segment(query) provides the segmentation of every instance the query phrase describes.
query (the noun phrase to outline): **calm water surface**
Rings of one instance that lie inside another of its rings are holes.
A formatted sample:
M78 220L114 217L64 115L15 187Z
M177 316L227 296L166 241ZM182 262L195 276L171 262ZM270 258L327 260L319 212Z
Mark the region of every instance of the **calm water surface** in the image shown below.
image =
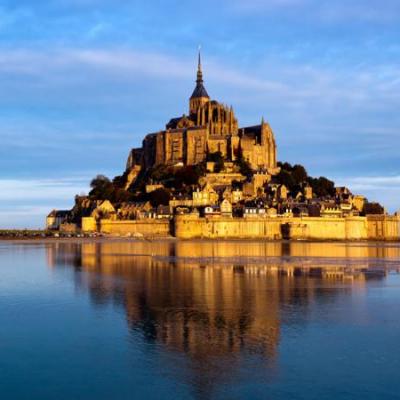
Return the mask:
M0 399L293 399L400 399L400 244L251 242L227 241L149 242L145 241L67 242L26 243L0 242Z

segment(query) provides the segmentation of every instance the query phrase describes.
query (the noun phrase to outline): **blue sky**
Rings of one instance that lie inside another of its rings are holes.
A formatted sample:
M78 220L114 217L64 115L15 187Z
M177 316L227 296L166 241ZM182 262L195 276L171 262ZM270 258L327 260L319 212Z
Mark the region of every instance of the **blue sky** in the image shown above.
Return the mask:
M277 139L279 160L304 164L310 173L317 176L324 175L374 200L380 200L391 212L400 208L400 2L392 0L335 0L256 0L184 1L74 0L1 0L0 9L0 227L37 227L43 225L45 215L51 208L71 208L74 194L87 192L90 179L99 172L113 177L122 172L130 147L139 146L145 133L160 130L170 118L187 112L188 99L194 86L197 46L202 45L205 85L211 97L233 106L241 126L258 123L262 116L271 124Z

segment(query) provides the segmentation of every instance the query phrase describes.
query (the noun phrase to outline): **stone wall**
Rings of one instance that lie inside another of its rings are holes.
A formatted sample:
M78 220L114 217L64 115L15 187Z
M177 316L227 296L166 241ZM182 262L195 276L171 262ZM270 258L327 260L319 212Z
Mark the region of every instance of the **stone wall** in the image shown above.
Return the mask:
M268 219L268 224L265 218L246 220L248 219L242 218L221 217L201 218L190 215L175 216L175 231L174 233L177 238L183 238L185 239L192 238L251 238L282 239L281 228L282 219Z
M83 217L81 220L81 228L83 232L87 233L92 232L96 232L97 230L97 225L96 221L94 217Z
M142 235L145 237L165 237L170 236L170 220L143 220L119 221L102 219L100 223L99 229L101 233L113 235L133 235L137 234Z
M398 240L400 236L400 216L380 216L370 215L366 217L367 221L368 233L368 238L376 240Z
M313 218L309 217L297 218L270 218L266 217L246 219L242 218L225 218L221 217L207 218L200 218L194 215L184 215L175 217L175 236L182 239L197 238L261 238L271 240L275 239L320 240L400 240L400 218L383 216L365 217L330 218Z
M202 238L208 238L213 239L217 238L254 239L260 238L270 240L288 239L299 240L400 240L400 217L377 216L336 218L314 218L310 217L296 218L263 217L245 218L219 217L201 218L195 215L177 215L173 221L165 220L153 220L118 221L103 219L97 225L94 218L82 218L82 231L87 232L99 231L103 233L113 235L132 235L139 234L145 237L161 237L174 236L181 239Z

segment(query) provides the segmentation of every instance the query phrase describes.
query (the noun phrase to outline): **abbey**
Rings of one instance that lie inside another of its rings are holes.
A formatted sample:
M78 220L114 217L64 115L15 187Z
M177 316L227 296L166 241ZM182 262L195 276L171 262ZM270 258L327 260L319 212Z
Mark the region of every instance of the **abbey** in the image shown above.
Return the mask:
M232 108L224 105L210 98L204 86L200 55L199 53L196 86L190 98L188 115L171 119L166 125L166 129L155 133L148 134L143 141L142 148L132 149L127 162L127 170L131 170L135 165L146 169L160 164L169 165L194 165L206 160L207 154L219 152L228 161L234 161L241 157L248 162L252 169L256 171L262 171L270 175L274 175L279 172L277 165L277 153L274 135L270 125L262 120L261 124L248 127L239 128L238 121Z

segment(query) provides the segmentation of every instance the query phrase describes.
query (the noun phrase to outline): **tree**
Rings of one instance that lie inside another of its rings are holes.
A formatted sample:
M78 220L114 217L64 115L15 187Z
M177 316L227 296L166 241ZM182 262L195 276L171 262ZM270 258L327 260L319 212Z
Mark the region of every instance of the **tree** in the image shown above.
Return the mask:
M195 166L185 166L187 167L183 167L176 171L174 178L180 184L175 186L177 188L181 186L182 184L187 185L193 185L198 184L201 174L200 175L201 171L200 168L196 168Z
M154 181L159 182L170 177L171 173L171 169L167 166L163 164L160 164L150 169L148 174L149 178L153 180Z
M308 177L308 175L306 169L301 165L297 164L292 167L292 175L293 179L296 184L300 184L306 181Z
M285 169L281 169L281 170L278 174L275 179L279 184L285 185L288 189L291 192L295 185L295 182L292 175L289 171Z
M171 198L171 194L168 190L163 188L159 188L149 193L149 200L152 206L156 207L160 205L168 205Z
M241 174L249 178L251 177L253 173L253 169L252 169L250 164L243 156L243 154L241 148L239 148L237 152L237 157L235 163L239 166L239 170Z
M372 214L376 215L380 215L384 214L384 209L379 203L375 202L370 202L372 203L367 202L364 206L363 213L365 215Z
M112 182L114 186L120 188L124 188L127 182L127 178L129 173L129 171L125 171L121 176L115 176Z
M314 193L319 197L332 196L336 195L335 194L335 186L334 182L324 177L314 178L309 177L308 182L312 188Z
M110 199L112 196L114 191L114 187L110 179L103 175L98 175L91 181L90 185L92 189L89 193L89 197L90 197L94 199L101 200Z
M253 170L251 167L249 162L242 158L238 160L238 165L240 169L240 173L245 176L249 177L253 174Z
M211 153L209 153L207 154L207 158L206 156L207 161L214 162L214 172L218 173L219 172L223 169L224 165L224 158L221 152L219 151Z
M290 163L286 162L282 163L283 162L278 162L278 168L279 166L282 170L291 171L292 171L292 167Z

